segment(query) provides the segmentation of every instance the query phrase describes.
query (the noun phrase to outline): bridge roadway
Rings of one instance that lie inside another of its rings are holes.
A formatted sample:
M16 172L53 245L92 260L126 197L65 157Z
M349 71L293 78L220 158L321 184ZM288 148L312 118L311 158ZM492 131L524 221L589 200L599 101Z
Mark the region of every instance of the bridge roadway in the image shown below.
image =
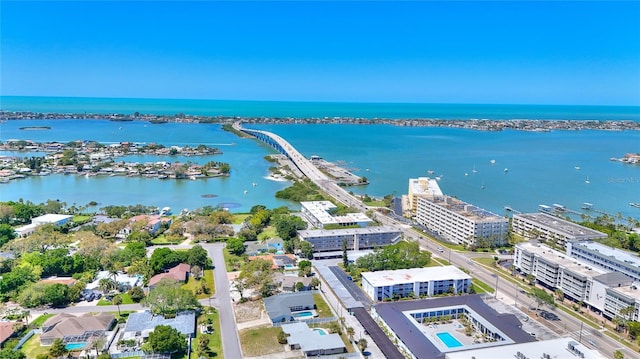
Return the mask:
M294 147L281 137L271 132L259 130L243 128L239 120L232 125L234 129L250 135L269 145L289 158L301 172L322 190L343 204L364 212L368 209L363 203L339 186L325 174L316 167L310 161L297 151Z
M232 125L237 130L246 133L268 144L289 158L300 170L306 176L328 194L342 203L352 208L365 212L368 208L359 200L352 196L343 189L337 185L285 140L279 136L270 132L243 128L239 121ZM467 269L475 277L486 283L498 287L499 277L494 273L482 266L476 264L462 253L450 250L446 253L439 253L440 244L426 236L418 233L409 226L381 213L373 212L373 218L386 225L395 225L403 229L403 233L408 240L418 242L421 248L431 251L434 256L447 260L453 265ZM626 357L640 359L639 355L607 335L593 336L593 328L588 335L576 335L575 333L582 331L583 322L560 310L554 311L560 318L560 322L564 324L562 329L554 328L553 323L544 322L545 326L551 329L555 329L556 333L562 336L570 335L589 347L598 350L606 356L612 355L613 351L618 349L622 351ZM494 293L495 296L505 302L513 300L515 305L522 305L523 299L518 304L518 295L521 291L521 287L507 282L503 279L500 284L499 293Z

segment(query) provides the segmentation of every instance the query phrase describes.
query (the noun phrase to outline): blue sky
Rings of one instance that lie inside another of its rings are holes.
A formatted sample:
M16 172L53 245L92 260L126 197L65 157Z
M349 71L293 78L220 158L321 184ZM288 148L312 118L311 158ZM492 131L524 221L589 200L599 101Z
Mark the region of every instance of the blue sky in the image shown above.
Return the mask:
M509 1L487 2L401 2L240 2L98 1L42 2L1 0L0 95L275 100L316 101L533 104L640 105L640 2L529 2Z

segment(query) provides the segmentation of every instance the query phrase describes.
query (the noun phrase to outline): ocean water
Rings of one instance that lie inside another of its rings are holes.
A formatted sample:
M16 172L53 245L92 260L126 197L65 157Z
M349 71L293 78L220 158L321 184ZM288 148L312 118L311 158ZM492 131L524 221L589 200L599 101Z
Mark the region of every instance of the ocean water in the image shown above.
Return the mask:
M523 212L536 211L539 204L561 204L578 211L584 202L594 203L595 208L617 216L640 218L640 209L629 206L628 202L640 202L640 167L608 160L631 152L640 152L640 132L586 131L523 132L519 131L485 132L462 129L390 126L386 125L250 125L255 128L273 131L289 141L305 156L318 155L330 161L341 161L355 173L366 176L371 182L368 186L352 187L351 191L377 196L406 194L408 178L428 175L427 170L434 171L444 192L502 215L506 205ZM24 179L0 185L0 201L24 199L40 202L51 198L82 205L94 200L102 204L143 204L191 209L205 205L226 204L233 212L246 211L254 204L264 204L271 208L281 205L297 208L297 204L274 199L274 193L289 184L266 179L270 165L263 157L275 151L254 140L237 138L214 124L170 124L154 125L143 122L114 122L103 120L52 120L48 121L8 121L0 124L0 142L13 138L41 141L93 140L112 143L131 141L145 143L154 142L169 145L195 145L201 143L218 146L225 154L208 158L193 157L172 159L198 162L212 160L227 162L233 167L231 177L192 181L167 181L152 179L112 177L83 177L56 175ZM213 115L221 109L205 107L210 101L168 100L80 99L74 102L79 108L68 108L66 103L42 98L3 98L2 109L53 112L84 112L125 113L129 110L152 113L196 113L195 108L180 104L199 104L200 114ZM226 104L229 114L245 115L248 110L274 117L288 112L292 118L307 112L318 118L324 113L319 104L271 103L263 109L255 102L218 101ZM572 113L575 118L615 119L619 118L640 119L639 108L583 107ZM514 113L509 106L484 105L463 105L456 110L454 105L423 105L451 109L450 118L459 118L466 111L475 113L471 118L497 118L488 113ZM334 110L341 106L360 111L358 117L401 117L402 113L414 113L419 106L394 104L388 106L404 109L391 116L376 115L375 107L364 104L325 105ZM568 115L551 115L563 106L538 107L533 106L517 106L519 118L568 118ZM25 131L17 128L32 125L51 126L51 130ZM125 160L157 161L168 160L164 157L139 158L133 157ZM202 194L216 194L215 198L203 198ZM148 109L139 108L140 103L147 103Z
M0 109L10 111L26 111L50 113L59 113L132 114L136 112L151 114L173 114L182 113L194 115L223 116L316 118L331 117L382 118L404 119L411 118L458 119L553 119L580 120L591 119L640 121L640 106L587 106L565 105L505 105L483 104L433 104L411 103L365 103L317 102L249 101L214 100L101 98L45 97L0 96Z

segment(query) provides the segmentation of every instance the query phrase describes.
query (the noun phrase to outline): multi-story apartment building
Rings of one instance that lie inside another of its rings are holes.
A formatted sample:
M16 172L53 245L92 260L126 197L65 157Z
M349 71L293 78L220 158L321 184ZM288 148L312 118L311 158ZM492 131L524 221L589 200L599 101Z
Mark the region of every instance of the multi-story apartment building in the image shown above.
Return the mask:
M468 293L471 287L471 277L453 265L452 266L420 268L367 272L362 273L362 286L364 291L375 301L380 301L396 297L401 298L412 296L416 298L423 296L430 296L447 293Z
M640 295L637 283L625 286L609 288L607 287L603 314L611 319L617 315L629 320L634 321L640 320Z
M517 234L529 239L554 242L563 247L568 241L584 240L606 238L606 234L562 219L545 213L526 213L513 215L512 224L512 231Z
M530 274L534 276L537 282L552 290L560 289L566 297L577 302L582 302L594 309L599 311L609 318L619 315L619 310L640 301L640 292L633 290L636 286L631 278L620 272L606 271L584 261L570 257L564 253L552 249L534 242L526 242L515 245L514 266L524 274Z
M348 214L338 216L332 214L337 208L334 204L328 201L311 201L309 202L301 202L301 213L304 219L312 226L318 228L324 228L328 225L351 226L356 226L365 227L373 221L364 214L360 213L346 213Z
M439 187L437 180L426 177L420 177L418 178L413 178L409 179L408 192L408 210L414 213L417 209L417 202L418 198L424 198L431 199L436 198L440 198L444 195Z
M351 228L328 230L321 229L317 230L301 230L297 232L301 240L306 241L312 244L314 252L321 252L342 251L342 245L346 240L347 250L358 250L371 249L396 243L402 239L402 231L396 227L392 226L373 226L364 228Z
M506 243L509 229L509 223L508 219L449 196L429 198L418 197L416 217L417 222L440 235L451 242L469 247L475 246L480 247L498 246Z
M572 241L567 243L566 248L566 254L572 257L594 265L605 270L619 272L624 274L635 281L640 282L640 258L630 252L610 247L597 242L589 241Z

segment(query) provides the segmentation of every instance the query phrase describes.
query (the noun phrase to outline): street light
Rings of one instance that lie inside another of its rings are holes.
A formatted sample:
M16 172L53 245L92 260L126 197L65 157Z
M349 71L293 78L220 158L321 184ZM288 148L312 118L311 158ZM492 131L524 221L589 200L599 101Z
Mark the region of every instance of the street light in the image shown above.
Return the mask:
M497 298L498 287L498 283L499 277L497 274L492 274L496 279L495 289L494 298Z

